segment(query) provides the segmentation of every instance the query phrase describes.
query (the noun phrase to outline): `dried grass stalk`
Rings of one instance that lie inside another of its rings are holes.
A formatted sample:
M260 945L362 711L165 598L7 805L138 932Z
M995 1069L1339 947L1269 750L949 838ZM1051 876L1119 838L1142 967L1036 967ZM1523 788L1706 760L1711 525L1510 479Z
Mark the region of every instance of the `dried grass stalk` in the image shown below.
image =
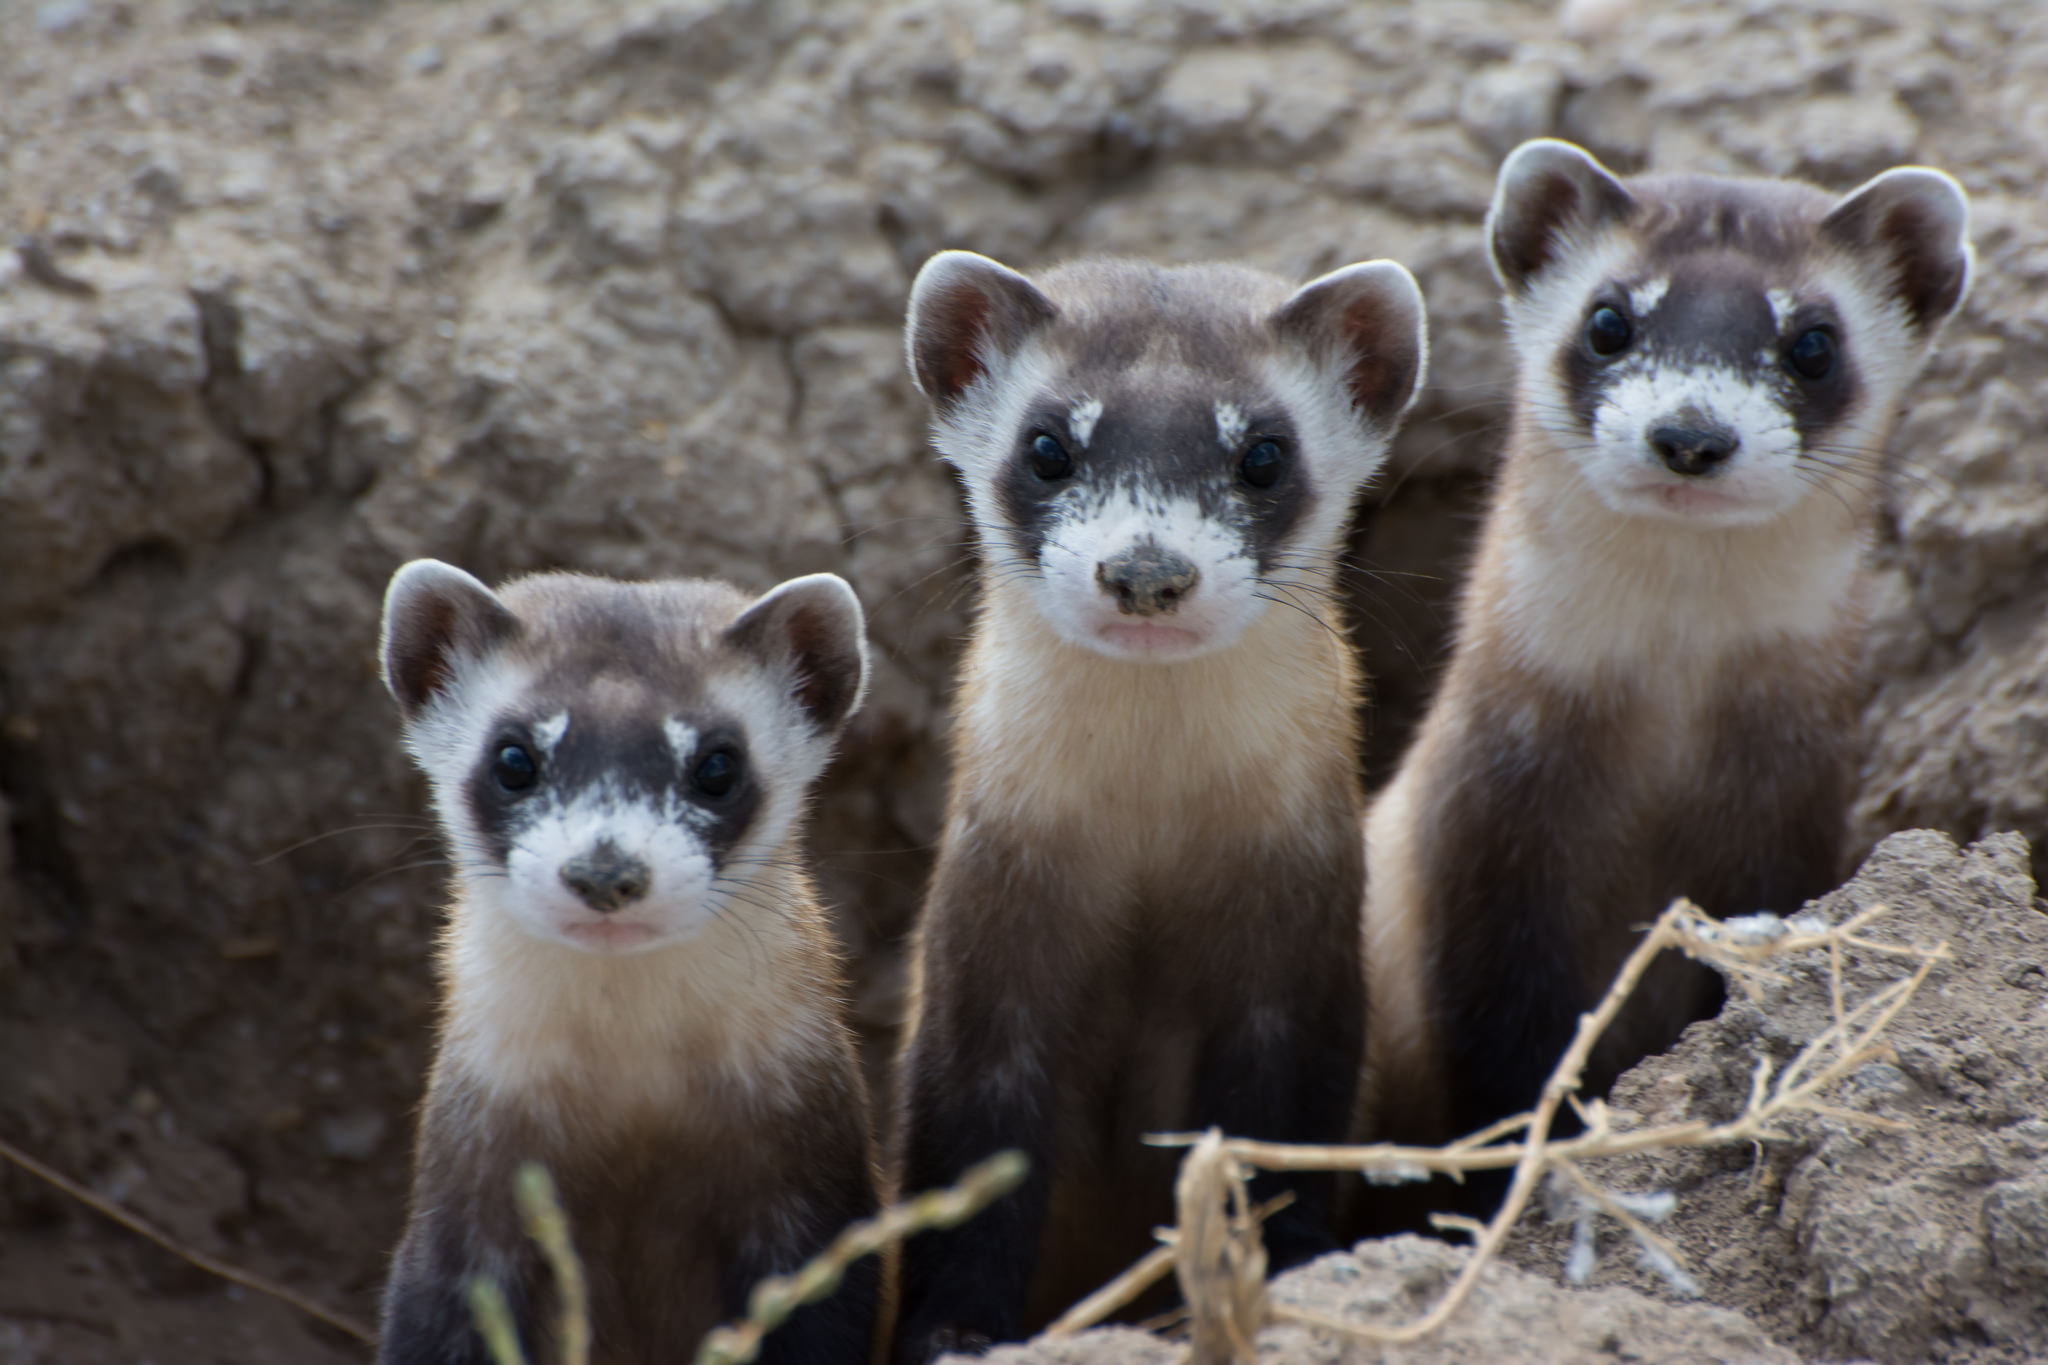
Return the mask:
M771 1277L758 1283L750 1297L748 1316L738 1323L715 1329L706 1336L695 1357L695 1365L743 1365L756 1359L763 1337L802 1305L826 1297L837 1288L848 1265L919 1231L956 1227L1020 1184L1029 1166L1022 1152L1005 1150L972 1167L950 1188L926 1192L849 1227L824 1251L792 1275Z
M1176 1187L1178 1229L1174 1244L1174 1271L1190 1313L1189 1326L1193 1365L1255 1365L1254 1337L1267 1320L1265 1285L1267 1261L1257 1217L1248 1202L1245 1172L1224 1147L1221 1131L1212 1129L1198 1141L1182 1163Z
M1161 1236L1172 1241L1195 1328L1196 1363L1252 1361L1250 1335L1266 1320L1299 1322L1331 1333L1381 1344L1409 1344L1438 1331L1466 1301L1546 1177L1557 1171L1589 1205L1620 1220L1649 1262L1676 1285L1690 1284L1672 1243L1649 1228L1638 1212L1644 1201L1603 1190L1582 1171L1581 1162L1633 1152L1779 1140L1778 1123L1797 1113L1890 1127L1893 1121L1828 1105L1822 1094L1866 1063L1892 1055L1885 1033L1948 949L1872 941L1861 932L1887 911L1873 906L1832 927L1815 916L1754 915L1720 922L1681 899L1663 913L1628 958L1599 1006L1581 1017L1570 1045L1544 1086L1535 1108L1443 1147L1290 1145L1187 1134L1154 1137L1157 1144L1189 1146L1179 1187L1180 1228ZM1507 1167L1513 1172L1507 1196L1491 1221L1443 1220L1474 1236L1474 1251L1450 1287L1426 1312L1406 1323L1385 1327L1334 1322L1282 1307L1270 1307L1243 1282L1259 1251L1256 1221L1245 1215L1245 1170L1356 1170L1377 1184ZM1617 1127L1613 1113L1596 1099L1582 1106L1574 1096L1593 1048L1630 998L1654 958L1670 948L1717 967L1756 999L1764 982L1785 979L1766 964L1795 953L1826 950L1833 1021L1779 1072L1760 1056L1743 1113L1720 1125L1694 1119L1646 1128ZM1913 959L1915 968L1851 1007L1845 997L1842 962L1847 951ZM1585 1131L1567 1140L1549 1139L1559 1108L1568 1102L1580 1113ZM1080 1308L1098 1304L1099 1294L1061 1319L1062 1334L1086 1324ZM1128 1280L1153 1264L1156 1253L1118 1281Z
M288 1288L189 1247L111 1201L100 1196L8 1142L0 1141L0 1157L60 1190L87 1207L203 1271L285 1303L374 1348L377 1336L371 1329Z

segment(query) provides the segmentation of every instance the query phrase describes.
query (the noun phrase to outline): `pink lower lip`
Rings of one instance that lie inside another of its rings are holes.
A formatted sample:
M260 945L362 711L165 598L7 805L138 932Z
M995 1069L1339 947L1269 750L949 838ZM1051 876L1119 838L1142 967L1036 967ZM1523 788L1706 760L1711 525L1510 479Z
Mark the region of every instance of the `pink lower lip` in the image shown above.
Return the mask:
M575 941L593 946L614 947L626 947L644 943L653 936L653 930L644 925L603 920L570 924L566 932Z
M1114 623L1102 627L1099 633L1104 640L1123 647L1140 650L1162 650L1188 648L1201 642L1202 636L1185 628L1154 623Z
M1672 510L1681 512L1712 511L1741 506L1740 500L1723 493L1704 488L1687 485L1657 484L1647 490L1663 505Z

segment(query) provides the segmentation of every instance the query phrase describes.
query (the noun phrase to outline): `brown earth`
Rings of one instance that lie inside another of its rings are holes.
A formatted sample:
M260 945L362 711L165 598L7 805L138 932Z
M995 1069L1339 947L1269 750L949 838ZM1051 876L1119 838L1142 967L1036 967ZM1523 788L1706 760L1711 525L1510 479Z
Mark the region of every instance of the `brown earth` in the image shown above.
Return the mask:
M943 775L943 703L965 613L960 503L926 447L897 341L907 280L928 251L965 245L1024 266L1091 251L1240 258L1303 277L1355 258L1392 255L1416 270L1432 309L1433 382L1357 532L1359 635L1380 686L1370 773L1383 774L1427 688L1451 587L1501 421L1503 354L1478 227L1499 155L1527 135L1573 136L1617 164L1797 174L1840 188L1900 160L1945 165L1973 192L1982 275L1905 418L1905 465L1885 504L1881 616L1859 841L1922 824L1968 839L2008 827L2048 838L2048 444L2048 204L2048 10L1994 1L1639 4L1574 35L1549 4L1059 0L1055 3L374 3L370 0L0 0L0 691L0 1132L192 1242L368 1318L402 1208L406 1135L425 1057L438 868L371 659L378 595L397 562L430 552L489 577L559 565L627 575L718 573L755 586L817 568L845 572L871 608L878 687L819 803L818 857L856 965L862 1025L883 1041L899 1006L902 936L926 868ZM0 1174L0 1362L356 1360L356 1347L273 1303L228 1292L18 1173ZM1871 1351L1869 1327L1815 1328L1736 1278L1709 1287L1804 1353ZM1884 1282L1928 1346L1995 1330L1909 1275Z

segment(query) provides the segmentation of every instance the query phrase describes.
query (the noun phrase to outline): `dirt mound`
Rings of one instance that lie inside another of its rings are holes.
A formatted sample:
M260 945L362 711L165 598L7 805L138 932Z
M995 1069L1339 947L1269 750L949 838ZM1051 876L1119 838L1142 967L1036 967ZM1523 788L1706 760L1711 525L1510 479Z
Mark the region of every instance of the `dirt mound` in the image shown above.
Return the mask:
M1975 196L1982 274L1906 419L1907 466L1887 500L1873 756L1857 818L1865 841L1907 824L2048 836L2041 720L2048 702L2046 207L2048 11L1985 0L1911 4L1578 6L1583 34L1526 0L1391 3L1069 0L1041 7L901 0L860 7L789 0L382 4L353 0L26 0L0 8L0 924L0 1131L197 1243L369 1315L401 1211L406 1134L426 1052L437 870L371 658L379 592L398 561L430 552L489 576L565 565L621 574L719 573L754 586L817 568L846 572L869 605L880 650L876 691L819 803L818 857L855 963L862 1023L879 1042L895 1027L903 936L937 827L945 691L963 622L964 537L956 490L931 457L898 351L904 289L928 251L965 245L1025 266L1092 251L1240 258L1299 276L1380 254L1411 265L1432 310L1433 381L1357 531L1359 635L1379 684L1371 772L1383 774L1423 697L1503 407L1504 354L1478 227L1499 155L1526 135L1574 136L1618 164L1797 173L1840 187L1900 159L1949 166ZM221 1305L221 1291L12 1172L0 1175L0 1360L348 1358L271 1304Z
M1642 1365L1799 1365L1799 1358L1737 1312L1701 1304L1669 1305L1627 1288L1576 1290L1556 1286L1554 1274L1531 1274L1506 1264L1486 1269L1465 1310L1440 1333L1413 1347L1383 1348L1283 1325L1260 1334L1258 1359L1276 1365L1464 1365L1537 1359L1564 1362L1626 1361ZM1422 1314L1456 1276L1469 1253L1429 1238L1402 1236L1362 1244L1353 1252L1329 1256L1278 1279L1270 1289L1274 1304L1336 1321L1392 1327ZM1100 1329L1066 1341L999 1350L984 1358L992 1365L1175 1365L1184 1347L1132 1329Z
M1690 1257L1706 1301L1741 1306L1779 1339L1816 1358L1864 1357L1885 1362L2031 1359L2048 1343L2048 967L2048 930L2022 838L1998 835L1960 851L1943 835L1916 831L1887 838L1851 883L1816 905L1833 922L1876 904L1891 908L1869 936L1896 943L1947 944L1951 952L1892 1026L1896 1061L1869 1063L1853 1076L1839 1107L1897 1123L1896 1131L1842 1118L1808 1116L1784 1126L1784 1139L1755 1151L1688 1151L1614 1160L1600 1176L1617 1190L1671 1190L1680 1202L1668 1228ZM1827 961L1816 952L1754 1002L1736 1000L1718 1019L1692 1027L1672 1054L1648 1061L1618 1082L1611 1101L1653 1123L1682 1113L1719 1121L1735 1116L1748 1096L1757 1056L1781 1065L1833 1022ZM1844 977L1852 1001L1901 973L1896 960L1852 955ZM1516 1252L1529 1268L1560 1265L1566 1232L1539 1228ZM1668 1288L1620 1256L1601 1277L1668 1295Z

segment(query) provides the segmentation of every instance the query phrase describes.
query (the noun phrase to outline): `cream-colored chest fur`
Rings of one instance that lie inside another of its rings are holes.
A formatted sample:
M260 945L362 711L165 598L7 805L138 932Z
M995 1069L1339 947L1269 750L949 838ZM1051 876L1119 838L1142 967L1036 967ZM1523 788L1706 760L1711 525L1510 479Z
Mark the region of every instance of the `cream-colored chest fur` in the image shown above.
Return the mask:
M988 821L1062 841L1063 856L1100 860L1124 877L1171 865L1190 842L1243 834L1250 824L1285 826L1329 798L1332 771L1345 772L1353 760L1358 679L1337 620L1324 625L1296 611L1272 607L1229 650L1166 665L1111 660L1059 640L1031 605L997 589L990 594L966 667L958 715L956 820Z
M763 877L749 896L761 905L733 905L693 940L637 955L596 955L533 938L479 897L478 889L454 909L442 949L447 1002L437 1072L453 1071L486 1097L581 1132L631 1126L655 1119L687 1128L697 1121L714 1127L794 1106L803 1065L844 1047L836 1016L836 983L816 911L799 879Z
M1757 526L1709 527L1616 513L1601 503L1562 453L1530 445L1511 453L1495 510L1488 523L1463 604L1460 639L1497 645L1507 660L1574 688L1622 687L1649 698L1672 698L1681 711L1693 709L1697 695L1718 685L1714 664L1761 645L1834 636L1860 605L1870 521L1867 497L1816 489L1776 520Z

